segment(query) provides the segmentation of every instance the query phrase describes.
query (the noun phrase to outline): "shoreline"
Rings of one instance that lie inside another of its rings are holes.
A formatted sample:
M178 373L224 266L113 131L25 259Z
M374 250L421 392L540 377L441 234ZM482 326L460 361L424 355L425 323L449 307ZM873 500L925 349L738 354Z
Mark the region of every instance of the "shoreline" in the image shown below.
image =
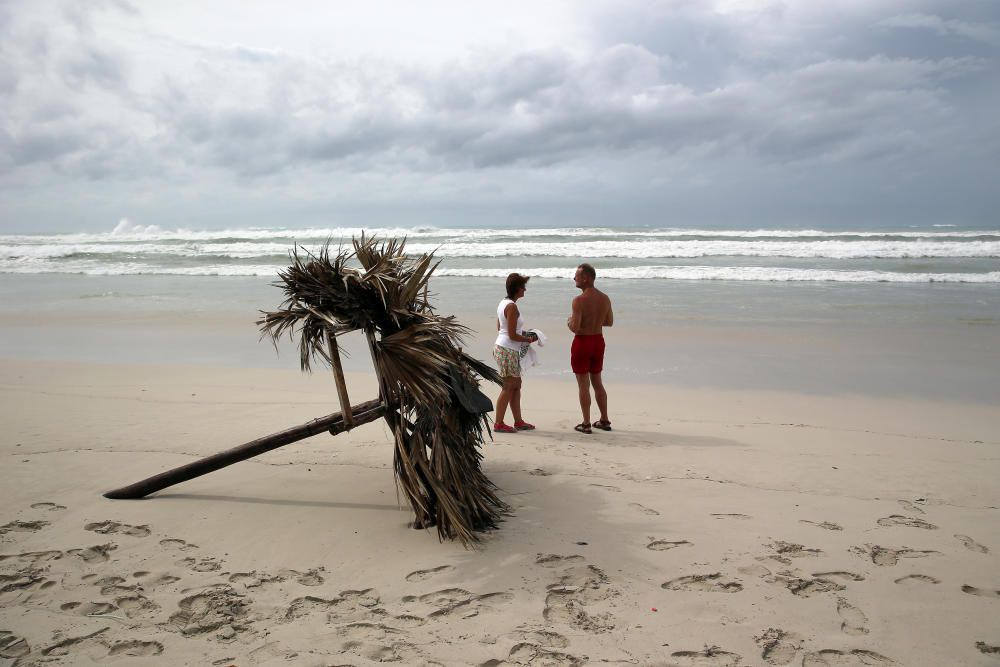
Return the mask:
M1000 347L1000 321L985 317L957 317L931 321L879 323L860 320L745 322L731 319L643 322L626 308L616 308L616 326L606 330L608 345L604 377L610 383L684 386L690 389L782 391L832 397L857 395L923 400L947 400L991 406L1000 403L1000 358L992 352ZM199 365L223 368L292 369L298 368L298 349L284 337L276 353L269 339L261 339L255 323L258 313L225 309L220 312L186 309L165 311L89 309L84 311L0 312L0 341L6 358L64 362ZM567 357L571 336L565 329L563 312L526 303L531 326L547 332L549 345L538 349L541 365L528 371L527 380L572 380ZM492 359L493 332L488 331L489 314L457 312L454 317L472 330L464 349L487 363ZM370 371L370 360L360 334L350 334L341 339L347 371Z
M361 666L392 659L406 664L550 661L661 664L822 664L819 660L884 660L880 664L993 664L981 648L999 645L992 623L1000 547L995 538L1000 409L967 403L608 383L614 432L584 436L570 430L579 419L572 383L528 378L524 413L539 430L495 437L484 448L484 468L514 512L473 551L406 527L411 513L396 502L388 434L379 422L333 438L321 435L163 491L144 501L108 501L101 492L339 409L332 379L320 371L307 376L294 370L0 360L5 484L0 570L23 584L0 594L2 627L32 652L25 659L56 658L55 665L131 657L135 664L323 664L346 661ZM348 385L354 404L375 394L373 377L349 372Z

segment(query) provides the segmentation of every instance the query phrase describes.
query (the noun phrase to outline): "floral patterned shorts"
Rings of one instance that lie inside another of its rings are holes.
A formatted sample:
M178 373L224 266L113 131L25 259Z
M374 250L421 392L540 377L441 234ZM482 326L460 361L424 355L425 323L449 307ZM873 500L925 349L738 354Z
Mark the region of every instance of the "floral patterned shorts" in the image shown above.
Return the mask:
M493 355L498 367L501 377L520 377L521 373L520 356L519 352L499 345L494 346Z

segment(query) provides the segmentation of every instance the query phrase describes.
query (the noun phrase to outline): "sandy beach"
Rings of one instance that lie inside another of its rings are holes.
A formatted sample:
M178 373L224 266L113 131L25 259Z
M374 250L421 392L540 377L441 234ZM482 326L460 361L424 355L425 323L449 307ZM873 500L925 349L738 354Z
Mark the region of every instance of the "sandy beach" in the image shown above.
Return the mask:
M591 664L682 665L989 665L1000 663L1000 544L997 540L1000 410L987 404L630 384L610 386L614 431L586 436L571 430L578 417L572 380L527 378L525 414L539 429L496 437L485 449L484 467L514 511L476 550L438 541L434 532L409 529L410 510L397 504L388 432L381 421L335 437L321 435L136 501L107 501L102 492L338 409L331 378L286 370L2 360L0 366L3 473L0 548L0 664L368 665L377 663L462 665ZM347 378L355 404L376 394L372 377L354 373Z

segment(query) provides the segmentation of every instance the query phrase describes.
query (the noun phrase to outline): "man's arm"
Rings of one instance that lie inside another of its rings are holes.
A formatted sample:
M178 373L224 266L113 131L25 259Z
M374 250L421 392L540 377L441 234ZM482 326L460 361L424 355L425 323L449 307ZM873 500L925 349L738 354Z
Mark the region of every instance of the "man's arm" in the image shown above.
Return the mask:
M608 309L603 326L609 327L613 326L614 320L613 310L611 306L610 301L608 305Z
M567 320L567 326L572 333L576 334L580 327L582 316L582 308L580 302L580 297L575 297L572 302L572 310L571 314Z

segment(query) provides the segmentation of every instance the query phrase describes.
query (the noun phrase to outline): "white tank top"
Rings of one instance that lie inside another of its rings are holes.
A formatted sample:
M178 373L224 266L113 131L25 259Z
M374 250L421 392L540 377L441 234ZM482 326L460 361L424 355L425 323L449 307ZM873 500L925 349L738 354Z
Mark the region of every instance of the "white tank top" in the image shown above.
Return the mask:
M499 324L499 330L495 345L501 346L511 350L520 351L522 343L515 341L510 338L507 324L507 319L504 313L507 305L515 303L512 299L506 298L501 300L497 308L497 317ZM524 327L524 323L523 318L519 312L516 324L517 332L523 331Z

